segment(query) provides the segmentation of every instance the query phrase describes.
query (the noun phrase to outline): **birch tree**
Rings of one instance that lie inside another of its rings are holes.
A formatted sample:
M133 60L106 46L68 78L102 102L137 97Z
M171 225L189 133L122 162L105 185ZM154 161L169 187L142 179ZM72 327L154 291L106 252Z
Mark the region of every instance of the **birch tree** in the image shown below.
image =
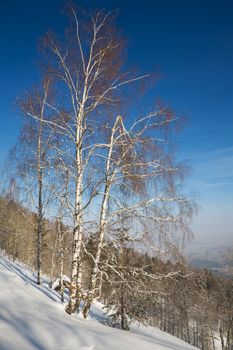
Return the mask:
M132 245L158 252L173 252L177 250L177 233L181 233L181 240L190 233L188 225L192 212L192 206L189 200L179 192L182 169L174 160L170 139L167 136L167 131L175 128L177 121L168 108L160 107L153 109L131 122L131 118L116 115L130 84L140 82L150 76L146 75L134 75L133 71L124 70L123 50L124 46L114 24L114 14L100 11L90 15L82 15L70 6L70 25L63 38L59 39L55 34L48 32L41 42L43 65L47 76L52 77L54 98L47 98L46 89L39 99L39 112L33 103L26 103L26 113L38 124L37 143L37 174L38 196L37 211L38 223L37 227L38 237L38 284L40 280L41 240L43 217L43 207L42 196L44 180L45 156L42 140L44 130L48 130L59 139L59 143L53 142L52 152L56 160L53 164L53 171L64 180L65 191L52 188L52 195L65 205L69 216L67 220L73 229L70 298L66 311L70 314L77 310L84 295L82 288L83 258L84 254L91 256L93 264L89 287L85 297L84 316L87 316L96 291L97 279L102 272L99 267L105 239L117 244L116 232L121 224L121 218L126 218L131 224L126 240ZM85 237L90 236L90 221L97 229L94 235L97 239L95 254L86 250ZM108 264L108 268L117 270L115 266ZM132 267L132 274L140 273Z
M24 196L23 200L28 200L31 206L35 207L37 214L37 221L36 230L37 234L36 253L37 283L41 285L42 261L42 245L43 229L46 207L49 201L48 182L49 167L51 166L51 159L49 155L55 142L55 135L54 130L44 123L45 117L47 120L51 118L51 113L47 113L46 105L51 99L51 82L49 77L45 77L40 87L34 89L19 101L19 105L24 117L24 122L20 133L18 145L11 151L17 162L17 166L20 175L24 180Z
M145 245L147 249L152 248L158 252L163 248L170 254L178 249L176 239L181 233L180 239L182 240L191 233L189 229L189 220L191 219L193 206L189 199L179 193L176 184L183 172L182 167L175 163L169 148L167 134L168 129L174 128L177 120L166 107L158 110L136 119L128 129L124 125L123 118L118 116L111 130L109 141L106 145L101 145L107 149L96 155L106 160L103 174L104 184L99 192L103 197L100 205L98 230L96 237L97 242L95 254L92 254L93 262L93 270L91 276L89 290L86 297L83 312L85 318L88 314L91 304L96 293L96 287L97 277L100 272L100 261L105 236L114 241L116 247L118 239L110 231L118 232L122 219L128 218L130 228L126 239L131 246L136 245L140 246ZM142 274L142 270L136 271L132 265L132 274ZM158 277L151 275L153 279ZM122 283L126 280L122 277ZM111 266L114 270L116 267Z
M143 76L134 77L131 72L122 72L122 52L123 44L114 27L114 17L112 13L97 12L84 21L80 21L74 8L70 8L71 18L71 27L64 41L60 42L55 36L50 33L45 37L42 44L46 60L47 69L53 76L62 97L62 103L50 104L50 108L55 111L60 118L61 122L56 124L46 121L57 128L58 132L63 135L63 148L59 148L60 170L68 173L75 190L74 195L69 198L68 205L72 212L73 224L73 250L71 275L70 301L67 309L67 313L73 313L79 306L81 298L82 268L82 256L85 212L92 200L96 195L96 186L90 186L87 174L90 162L97 147L96 142L100 136L96 132L100 125L106 122L106 115L103 111L105 107L111 108L119 103L119 95L125 85L141 80Z

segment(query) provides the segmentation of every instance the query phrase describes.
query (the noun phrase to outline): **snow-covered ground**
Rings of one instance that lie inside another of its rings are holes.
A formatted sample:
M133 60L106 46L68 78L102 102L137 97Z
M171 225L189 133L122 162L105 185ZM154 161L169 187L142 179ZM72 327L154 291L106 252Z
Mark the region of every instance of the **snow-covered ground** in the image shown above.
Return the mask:
M137 350L190 350L195 348L176 338L157 329L152 327L138 326L134 325L130 331L123 331L106 326L102 322L105 316L101 308L101 304L97 303L93 306L88 320L84 320L78 315L69 315L64 312L64 305L60 301L59 294L48 287L48 283L45 281L42 287L36 286L34 275L21 264L11 261L4 257L0 257L0 350L26 350L30 349L43 350Z

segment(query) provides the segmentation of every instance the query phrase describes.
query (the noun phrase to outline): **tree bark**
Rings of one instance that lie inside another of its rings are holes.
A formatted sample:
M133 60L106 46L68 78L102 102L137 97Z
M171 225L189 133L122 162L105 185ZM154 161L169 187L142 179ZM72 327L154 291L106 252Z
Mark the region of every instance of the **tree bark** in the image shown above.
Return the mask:
M81 290L82 276L82 245L83 239L82 216L82 184L83 180L82 157L82 126L84 114L82 105L77 118L76 137L76 172L75 207L74 220L73 241L73 245L72 262L71 271L70 294L70 298L68 307L66 309L67 313L71 314L75 312L79 307L81 300L82 294Z
M109 194L113 176L114 178L114 172L110 175L110 171L114 141L115 132L116 132L120 117L117 117L112 130L110 141L109 148L106 165L106 169L105 171L106 175L104 193L101 206L99 224L98 240L97 245L96 254L94 260L94 266L92 271L90 284L88 293L83 310L83 315L85 319L88 315L89 311L94 298L97 280L98 270L99 272L99 266L105 233L106 227L107 212L108 206Z

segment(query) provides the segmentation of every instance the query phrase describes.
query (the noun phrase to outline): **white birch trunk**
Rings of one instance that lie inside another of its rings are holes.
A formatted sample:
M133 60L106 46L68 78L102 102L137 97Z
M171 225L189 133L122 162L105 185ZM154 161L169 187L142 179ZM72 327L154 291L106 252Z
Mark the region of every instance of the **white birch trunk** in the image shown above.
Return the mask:
M85 304L83 310L83 315L85 319L87 317L93 300L95 295L95 291L101 255L105 233L106 227L108 204L109 196L111 185L114 175L114 170L111 175L110 172L113 148L115 139L114 139L117 128L119 122L119 118L118 116L112 130L110 142L106 165L106 177L105 184L104 193L102 201L100 214L99 225L98 240L97 244L93 270L92 271L90 285L88 293Z
M69 314L74 313L78 308L80 304L81 299L82 265L81 267L82 257L82 243L83 239L82 216L82 184L83 180L82 157L82 134L83 112L83 107L81 106L78 116L77 121L76 144L76 173L75 206L74 220L73 241L73 246L72 261L71 272L70 293L70 297L69 304L66 310Z

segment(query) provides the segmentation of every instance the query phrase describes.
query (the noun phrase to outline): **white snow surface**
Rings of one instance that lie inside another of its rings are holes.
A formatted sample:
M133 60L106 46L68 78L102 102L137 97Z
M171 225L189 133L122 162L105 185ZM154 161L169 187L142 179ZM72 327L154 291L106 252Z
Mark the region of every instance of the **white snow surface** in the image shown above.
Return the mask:
M157 328L133 325L130 331L123 331L109 327L103 324L106 317L101 303L95 302L91 310L89 318L85 320L78 314L70 316L64 311L65 305L61 303L59 294L53 290L49 288L48 279L45 278L42 286L37 286L34 274L20 263L11 261L2 255L0 258L0 350L27 350L31 349L42 350L156 350L192 350L196 349L175 337L161 331Z

